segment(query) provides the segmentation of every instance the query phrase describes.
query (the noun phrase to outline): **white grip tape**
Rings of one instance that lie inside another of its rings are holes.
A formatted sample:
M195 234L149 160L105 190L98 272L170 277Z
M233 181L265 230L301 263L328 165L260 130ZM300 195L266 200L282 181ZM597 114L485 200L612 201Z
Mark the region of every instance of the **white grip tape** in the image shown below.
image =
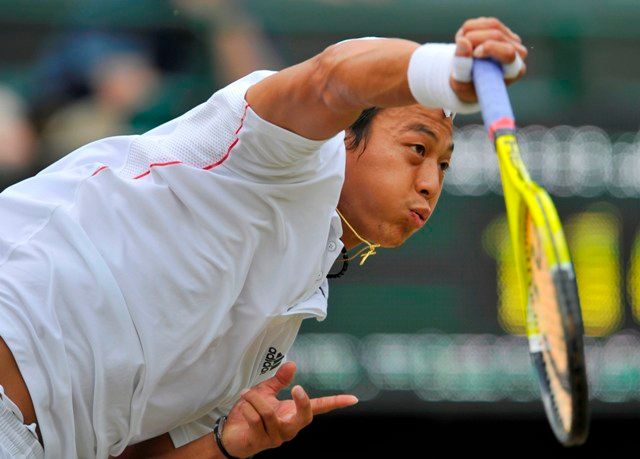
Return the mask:
M465 83L470 83L472 80L472 76L473 58L470 57L454 56L453 61L452 75L455 80ZM503 74L505 79L512 79L518 77L519 74L523 66L523 61L519 54L516 53L516 57L514 61L508 64L502 64Z
M410 91L417 102L426 107L439 108L465 114L479 112L479 105L475 103L465 103L459 100L450 85L449 79L454 69L454 63L455 44L435 44L429 43L418 48L414 51L411 57L408 70L408 80Z
M472 76L473 58L469 57L457 56L454 55L452 65L452 75L455 80L464 83L468 83L472 82ZM514 61L508 64L502 64L503 74L505 79L514 79L518 76L523 66L523 60L517 52Z
M523 60L517 52L516 57L512 63L502 65L504 78L507 79L511 79L516 78L519 74L523 66Z

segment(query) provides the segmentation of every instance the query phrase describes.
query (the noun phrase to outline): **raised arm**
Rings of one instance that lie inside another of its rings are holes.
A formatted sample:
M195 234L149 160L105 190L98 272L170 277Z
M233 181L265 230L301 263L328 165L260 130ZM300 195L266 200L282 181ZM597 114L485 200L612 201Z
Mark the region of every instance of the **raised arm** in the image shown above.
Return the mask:
M285 69L249 88L246 99L256 113L266 120L310 139L326 139L344 129L357 119L361 111L372 106L395 106L415 103L408 86L406 76L410 57L419 44L401 39L348 40L331 46L321 53L304 62Z
M450 79L452 62L436 52L422 52L412 69L413 80L410 90L409 66L415 53L421 46L415 42L399 39L358 39L344 41L329 47L319 54L304 62L285 69L263 80L249 89L246 99L256 113L266 120L310 139L327 139L352 124L363 110L372 106L386 107L416 104L416 85L433 85L436 95L443 94L442 81L428 81L445 78L444 85L449 85L458 100L459 107L476 101L472 83ZM512 63L518 55L524 58L527 52L516 35L495 18L480 18L466 21L456 35L455 55L461 57L492 57L506 65ZM443 107L436 101L423 99L419 101L435 108ZM523 66L508 82L518 79L524 72ZM442 70L437 66L448 66Z

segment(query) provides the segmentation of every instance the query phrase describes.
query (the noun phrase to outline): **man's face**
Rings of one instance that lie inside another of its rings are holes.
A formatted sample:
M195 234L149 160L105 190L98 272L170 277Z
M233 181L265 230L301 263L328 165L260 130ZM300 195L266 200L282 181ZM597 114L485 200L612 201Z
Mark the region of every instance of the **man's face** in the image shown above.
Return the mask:
M441 193L445 171L449 165L453 148L452 139L452 120L444 116L443 111L427 109L419 105L383 109L374 116L367 135L355 149L347 151L345 181L340 198L339 209L349 222L362 237L383 247L395 247L401 245L406 239L423 226L434 210ZM345 246L350 247L359 243L343 224Z

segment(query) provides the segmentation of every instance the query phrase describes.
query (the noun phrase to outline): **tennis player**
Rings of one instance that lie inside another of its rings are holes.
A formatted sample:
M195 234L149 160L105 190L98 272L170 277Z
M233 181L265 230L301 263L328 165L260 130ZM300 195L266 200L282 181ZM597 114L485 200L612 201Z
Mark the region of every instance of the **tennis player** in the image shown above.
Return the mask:
M397 247L427 222L437 204L452 151L452 112L470 113L478 110L471 75L471 57L491 57L503 63L508 82L523 76L526 53L519 37L494 17L467 20L456 35L455 44L420 44L398 39L354 39L331 46L314 58L279 72L259 71L238 80L186 114L143 135L108 138L80 148L36 175L3 191L0 200L0 456L65 458L123 456L210 457L247 457L293 438L316 415L357 403L350 394L310 399L300 385L292 388L292 401L275 398L294 379L295 363L283 363L303 319L326 317L329 270L338 258L338 270L344 271L349 250L365 244L358 258L362 263L380 247Z

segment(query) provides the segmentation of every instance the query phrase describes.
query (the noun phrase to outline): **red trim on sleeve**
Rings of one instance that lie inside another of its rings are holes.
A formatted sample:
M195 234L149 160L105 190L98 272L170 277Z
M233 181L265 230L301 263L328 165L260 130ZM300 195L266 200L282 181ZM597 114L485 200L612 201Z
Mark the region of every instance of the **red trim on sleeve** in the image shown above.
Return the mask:
M97 170L93 172L92 177L96 175L103 170L109 167L105 165L102 166L100 166Z
M244 110L244 112L239 125L235 133L235 138L228 147L226 152L222 158L214 163L203 167L204 170L210 170L222 164L228 157L231 151L239 141L238 135L242 128L246 117L247 111L250 105L246 103ZM183 162L175 159L175 161L171 161L159 163L151 163L148 170L132 178L135 180L142 178L150 174L152 168L180 164ZM102 165L91 175L94 176L109 166Z
M218 166L224 162L228 157L232 149L235 147L239 140L238 135L242 128L246 117L247 111L250 105L246 103L243 115L240 121L240 124L238 128L235 132L236 137L233 141L229 146L224 156L219 160L212 164L203 167L204 170L210 170Z
M149 165L149 170L133 178L134 180L137 179L144 177L149 174L150 174L152 166L153 167L159 167L171 165L180 164L183 162L177 160L176 161L172 161L160 163L153 163Z

